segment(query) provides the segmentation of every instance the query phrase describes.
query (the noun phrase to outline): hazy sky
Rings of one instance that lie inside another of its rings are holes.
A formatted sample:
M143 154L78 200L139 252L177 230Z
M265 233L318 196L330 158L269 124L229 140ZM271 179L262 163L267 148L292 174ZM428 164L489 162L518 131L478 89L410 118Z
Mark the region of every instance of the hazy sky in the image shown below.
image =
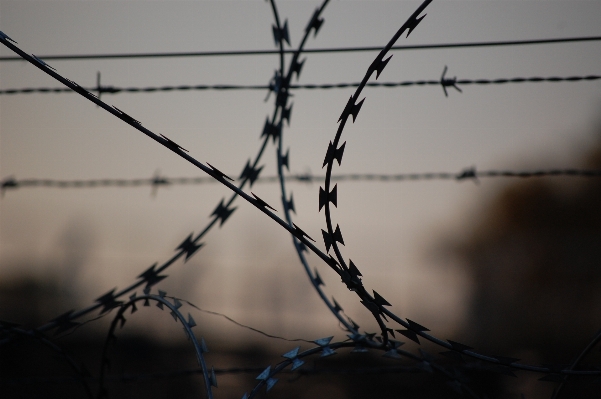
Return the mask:
M601 82L463 86L463 94L451 89L446 99L440 86L365 89L366 100L356 123L345 130L346 150L340 173L458 172L473 165L482 170L579 166L576 159L594 139L590 129L600 113ZM190 232L199 232L227 190L218 184L162 188L154 199L149 188L48 189L32 188L6 192L0 203L0 276L27 270L43 275L72 273L64 282L82 287L81 307L116 286L125 287L152 263L164 261ZM466 297L465 278L458 273L452 260L435 256L439 242L462 237L500 181L483 180L479 183L446 181L386 183L338 183L339 197L335 218L344 232L344 254L360 266L366 285L385 296L399 314L442 329L461 318L460 304ZM0 29L18 42L23 51L39 55L274 49L271 8L265 1L0 1ZM0 177L71 179L151 177L158 169L165 176L199 176L203 173L124 123L76 94L0 95ZM225 312L245 322L292 333L304 329L297 316L303 311L326 326L336 323L316 297L295 256L289 235L247 203L239 201L232 219L206 236L206 246L186 264L173 265L164 286L213 310ZM163 133L190 151L191 155L236 177L258 150L265 117L273 112L273 96L265 103L266 91L190 92L104 95L102 99L130 114L156 133ZM402 38L398 45L600 36L601 1L435 1L427 8L427 16L408 39ZM397 51L379 81L438 80L446 64L449 75L462 79L601 74L601 42L439 50ZM95 85L97 70L102 73L102 84L122 87L197 84L267 84L278 65L278 57L272 56L70 61L48 61L61 74L87 88ZM420 2L411 1L333 1L324 12L325 23L306 47L384 46ZM338 118L354 88L323 91L296 91L290 127L284 130L285 147L290 147L290 172L319 174L328 143L335 135ZM308 54L299 83L359 82L376 53ZM318 211L318 185L288 184L296 202L296 221L311 237L319 238L326 222ZM59 87L59 83L26 62L1 62L0 88ZM350 316L370 327L370 317L330 270L312 256L308 257L326 282L326 292L335 297ZM318 1L279 1L280 18L288 20L292 47L296 47ZM281 211L278 186L258 183L252 191ZM275 149L270 145L265 153L263 175L275 175ZM14 55L2 45L0 56Z

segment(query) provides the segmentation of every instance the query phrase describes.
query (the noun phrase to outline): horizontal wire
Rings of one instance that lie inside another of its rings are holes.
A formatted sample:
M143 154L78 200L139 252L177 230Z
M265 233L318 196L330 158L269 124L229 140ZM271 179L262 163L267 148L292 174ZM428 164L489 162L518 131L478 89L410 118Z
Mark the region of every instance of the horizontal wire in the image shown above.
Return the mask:
M446 172L420 173L390 174L346 174L332 175L332 181L376 181L383 182L406 181L435 180L462 180L484 178L512 177L517 178L552 177L601 177L601 170L571 169L556 169L525 171L495 170L478 171L472 167L458 173ZM12 177L5 178L0 184L0 189L3 190L31 187L78 188L111 187L125 187L183 185L192 185L217 183L212 177L169 177L157 176L153 178L123 179L58 180L50 179L16 179ZM284 176L286 181L306 183L322 182L326 176L304 173ZM277 176L256 177L255 183L275 183L279 181Z
M236 50L234 51L183 52L147 53L96 54L74 55L47 55L38 57L47 60L75 60L108 59L153 58L192 57L225 56L247 56L270 55L280 55L280 50ZM390 50L424 50L458 48L485 47L546 44L597 41L601 41L601 36L592 36L590 37L558 38L508 41L475 42L432 44L400 46L393 46ZM313 49L304 49L302 53L330 53L353 52L364 52L381 51L381 47L377 46L370 46L368 47L345 47ZM18 61L23 59L20 57L12 56L0 57L0 62L7 61ZM292 54L295 50L284 50L284 54Z
M386 87L390 88L412 86L425 86L440 85L444 88L459 85L491 85L508 84L554 82L569 82L592 81L601 79L601 75L584 75L586 76L550 77L523 77L488 79L466 79L420 80L396 82L376 82L366 83L367 87ZM125 92L134 93L166 92L171 91L186 91L219 90L223 91L234 90L272 90L274 86L266 85L231 85L220 84L216 85L189 85L167 86L133 87L124 88L111 86L105 86L86 88L89 92L96 92L100 94L116 94ZM0 90L0 95L42 93L73 93L69 87L48 88L31 88L9 89ZM314 84L290 85L290 89L320 90L350 88L360 86L356 83Z

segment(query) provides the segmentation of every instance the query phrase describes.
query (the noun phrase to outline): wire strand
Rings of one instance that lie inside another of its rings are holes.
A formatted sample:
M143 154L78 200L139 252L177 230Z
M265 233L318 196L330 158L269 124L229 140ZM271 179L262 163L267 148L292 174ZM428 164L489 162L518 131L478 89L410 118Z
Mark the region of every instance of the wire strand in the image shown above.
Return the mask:
M407 173L403 174L344 174L332 175L332 181L372 181L385 182L439 180L464 180L484 178L524 178L547 177L582 177L586 178L601 177L601 170L573 169L555 169L524 171L492 170L478 171L474 168L467 168L458 173L448 172ZM27 187L62 188L128 187L186 185L212 184L217 182L212 177L170 177L156 176L152 178L120 179L59 180L55 179L16 179L12 177L5 178L0 185L2 191ZM322 182L326 176L304 173L284 176L286 181L305 183ZM278 176L257 177L254 183L278 183Z
M419 80L396 82L375 82L367 83L366 86L376 88L390 88L414 86L436 86L441 85L446 91L446 87L461 85L492 85L509 84L555 82L570 82L593 81L601 79L601 75L584 75L586 76L550 77L523 77L488 79L463 79ZM124 88L111 86L103 86L86 88L86 90L100 94L138 93L165 92L174 91L192 91L215 90L219 91L240 90L273 90L271 85L233 85L219 84L217 85L189 85L167 86L131 87ZM69 87L61 87L51 88L44 88L0 89L0 95L43 93L74 93ZM290 85L290 89L318 90L339 89L358 87L360 83L313 84Z
M208 57L231 56L248 56L279 55L280 50L236 50L232 51L179 52L102 54L56 55L47 55L38 57L47 60L59 60L64 61L79 60L102 59L159 58L188 57ZM534 45L545 44L601 41L601 36L542 39L507 41L453 43L430 44L401 46L393 46L390 50L426 50L456 48L489 47L504 46ZM380 51L382 47L376 46L369 46L367 47L345 47L308 49L304 49L302 53L330 53L353 52L367 52ZM0 58L0 62L9 61L19 61L23 59L16 56L5 56ZM284 50L284 54L292 54L295 50Z

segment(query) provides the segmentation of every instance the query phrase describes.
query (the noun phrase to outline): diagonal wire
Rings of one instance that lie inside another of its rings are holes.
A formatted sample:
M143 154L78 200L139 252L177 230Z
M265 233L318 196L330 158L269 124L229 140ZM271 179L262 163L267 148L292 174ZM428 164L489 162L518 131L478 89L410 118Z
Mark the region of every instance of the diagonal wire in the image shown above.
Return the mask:
M179 52L101 54L57 55L45 55L39 57L48 60L64 60L117 59L146 58L200 57L229 56L247 56L276 55L280 53L278 50L236 50L232 51ZM601 36L590 36L588 37L558 38L505 41L427 44L419 45L395 46L391 47L391 50L426 50L456 48L491 47L547 44L601 41ZM306 49L302 51L305 53L331 53L354 52L367 52L380 51L382 47L374 46L366 47L344 47L313 49ZM22 58L14 56L5 56L0 58L0 62L7 61L21 61ZM284 54L292 54L295 50L284 50Z
M203 309L194 304L187 300L182 299L171 296L166 296L172 299L181 301L186 303L200 312L216 316L219 316L240 327L244 328L262 335L269 338L277 339L286 341L291 342L301 342L312 343L314 342L309 340L298 338L292 338L292 339L274 335L265 332L258 329L241 323L222 313L217 312Z
M382 88L390 88L416 86L434 86L441 85L445 87L460 85L490 85L551 82L570 82L593 81L601 79L601 75L584 75L561 77L554 76L546 77L522 77L487 79L414 80L395 82L370 82L366 84L367 87ZM236 85L218 84L216 85L189 85L134 87L124 87L104 86L88 88L86 90L103 94L136 93L146 93L180 91L206 91L210 90L221 91L246 90L270 90L273 86L265 85ZM0 95L44 93L75 93L69 87L43 87L41 88L28 88L6 89L0 90ZM296 84L291 84L289 89L300 90L322 90L352 88L357 87L361 84L353 81L352 83Z

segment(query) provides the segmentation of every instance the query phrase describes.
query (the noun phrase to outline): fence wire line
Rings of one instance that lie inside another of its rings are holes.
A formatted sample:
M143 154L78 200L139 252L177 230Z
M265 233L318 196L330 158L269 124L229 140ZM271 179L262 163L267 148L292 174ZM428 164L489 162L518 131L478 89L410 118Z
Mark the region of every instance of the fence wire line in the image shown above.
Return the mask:
M292 338L292 339L274 335L267 333L256 328L241 323L222 313L203 309L192 303L190 301L172 296L166 296L166 297L186 303L200 312L216 316L220 316L233 324L243 328L260 334L268 338L276 339L291 342L297 342L302 341L311 344L314 342L312 341L300 338Z
M495 170L478 171L474 168L467 168L458 173L446 172L391 174L344 174L332 175L332 181L373 181L384 182L438 180L466 180L470 179L506 177L511 178L558 177L601 177L601 170L573 169L556 169L525 171ZM152 178L120 179L59 180L55 179L16 179L12 177L5 178L1 183L0 189L3 190L31 187L81 188L108 187L127 187L185 185L214 184L219 183L211 177L167 177L158 175ZM305 183L322 182L326 176L307 173L288 175L284 177L286 181ZM278 183L278 176L264 176L255 179L255 183Z
M379 322L381 316L387 315L403 327L407 328L406 333L415 337L418 335L425 338L446 348L458 352L459 356L463 354L471 356L497 364L501 364L518 368L546 373L555 371L550 367L546 367L530 366L517 363L517 359L494 357L485 356L473 351L465 345L457 344L452 341L445 342L424 332L429 330L407 319L407 323L391 312L384 309L383 306L390 306L387 302L374 291L374 298L366 291L361 291L361 297L365 306L369 309L375 309L372 311ZM254 203L252 198L239 189L224 180L224 175L218 170L210 165L210 170L202 164L189 156L185 156L179 149L183 150L169 139L165 142L158 140L158 136L148 130L137 127L137 129L153 138L169 148L173 151L180 153L180 155L196 165L203 170L214 177L222 180L222 184L224 184L260 209L293 234L326 262L328 262L327 256L306 239L313 240L299 228L294 225L294 231L283 223L281 223L281 219L277 218L265 209L267 204L255 196ZM328 237L332 237L336 238L336 234L332 232L331 224L331 220L329 216L329 201L336 205L335 188L331 193L329 189L329 184L332 180L331 169L334 160L337 159L340 165L344 143L341 148L337 148L338 134L333 145L334 152L328 162L329 163L326 181L326 189L324 198L326 207L326 221L328 225ZM409 29L409 33L414 29L422 18L418 18L419 13L433 0L425 0L423 4L402 27L390 43L394 43L397 37L406 30ZM343 119L342 126L351 114L354 120L363 102L355 104L356 98L351 97L352 102L349 102L341 118ZM124 112L112 107L119 112L116 113L105 104L98 100L96 103L126 122L135 127L133 123L140 124ZM277 381L270 377L280 370L270 373L271 365L266 372L267 377L263 379L251 393L251 397L263 385L267 384L267 390ZM116 302L113 294L115 289L97 300L104 309ZM396 350L396 346L392 345L388 338L389 332L393 337L392 329L384 329L383 327L382 332L383 344L382 348L389 347L393 350ZM378 75L385 66L389 59L376 58L374 62L378 61L379 65L370 66L371 72L375 72L374 68L377 69ZM456 78L444 80L444 72L440 82L446 94L446 87L452 86L456 88L457 83ZM155 273L154 266L145 273L148 277L152 275L154 280L158 278L165 278ZM200 246L192 248L188 242L195 244L190 240L192 233L189 239L179 247L188 246L188 255L190 255L192 250L196 250ZM34 57L37 63L36 66L48 73L47 67L40 67L40 65L47 66L44 62ZM334 239L334 247L337 257L342 265L345 265L338 253L338 248ZM391 44L381 51L381 57L391 48ZM355 275L352 277L360 276L358 269L349 269ZM63 319L69 322L71 312L69 312ZM88 93L80 93L90 100L91 95ZM568 374L570 370L558 369L563 373ZM469 178L476 177L474 171L473 176L466 176L462 178ZM335 259L331 257L329 259L333 261L329 263L337 263ZM185 319L180 315L183 324L186 325ZM363 82L359 87L361 89L365 86ZM32 63L31 57L26 58ZM325 347L322 351L327 354ZM61 79L65 84L65 78ZM359 288L363 288L362 282ZM340 235L340 241L343 245L342 240ZM322 197L320 192L320 202ZM203 366L203 370L208 370ZM343 275L343 281L346 275ZM174 313L177 308L173 309ZM384 327L383 323L379 323L380 324ZM173 149L177 146L177 150ZM358 95L353 96L358 98ZM328 159L328 154L325 158ZM187 323L192 325L192 322ZM594 370L595 374L598 371ZM261 380L261 377L256 378ZM460 382L456 379L455 382ZM378 313L376 316L376 309ZM59 75L54 77L60 77ZM316 353L316 350L312 350Z
M179 52L147 53L98 54L70 55L50 55L40 56L40 58L48 60L60 60L64 61L71 60L110 59L151 58L192 57L229 56L246 56L277 55L281 54L279 50L236 50L232 51ZM505 41L430 44L398 46L393 46L390 50L426 50L456 48L487 47L527 45L582 42L601 41L601 36L592 36L588 37L561 38ZM302 53L331 53L354 52L366 52L381 51L381 46L370 46L366 47L345 47L308 49L304 49ZM23 58L16 56L5 56L0 58L0 62L9 61L21 61ZM284 54L292 54L295 50L284 50Z
M487 79L465 79L447 78L443 76L440 80L418 80L395 82L371 82L366 84L367 87L382 88L390 88L416 86L434 86L441 85L445 91L447 87L457 87L457 85L490 85L551 82L570 82L593 81L601 79L601 75L590 75L559 77L555 76L545 77L522 77ZM85 88L91 92L95 92L99 94L142 93L180 91L206 91L210 90L221 91L246 90L274 90L272 85L239 85L217 84L215 85L188 85L166 86L131 87L100 86ZM42 87L40 88L21 88L0 90L0 95L44 93L74 93L69 87ZM360 82L353 83L313 84L291 84L289 89L300 90L317 90L340 89L358 87Z

